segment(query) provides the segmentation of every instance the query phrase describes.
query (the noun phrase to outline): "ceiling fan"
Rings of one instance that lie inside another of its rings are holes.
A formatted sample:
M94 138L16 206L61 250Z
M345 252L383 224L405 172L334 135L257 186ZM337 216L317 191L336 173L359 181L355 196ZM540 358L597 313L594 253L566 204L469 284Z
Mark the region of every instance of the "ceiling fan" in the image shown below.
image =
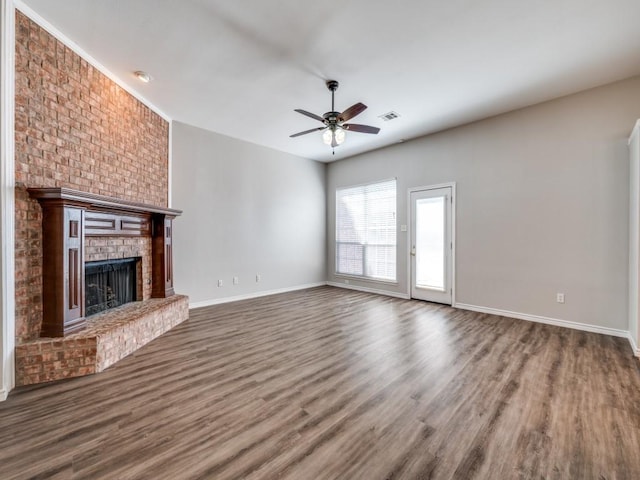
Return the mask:
M337 80L328 80L326 83L327 88L331 91L332 99L331 111L327 112L322 116L317 115L302 109L295 109L295 111L309 117L322 122L325 126L315 128L290 135L291 138L300 136L314 132L324 130L323 137L324 143L334 148L344 142L346 130L360 133L377 134L381 129L372 126L350 123L345 123L364 111L368 107L362 103L356 103L341 113L335 111L334 96L339 84Z

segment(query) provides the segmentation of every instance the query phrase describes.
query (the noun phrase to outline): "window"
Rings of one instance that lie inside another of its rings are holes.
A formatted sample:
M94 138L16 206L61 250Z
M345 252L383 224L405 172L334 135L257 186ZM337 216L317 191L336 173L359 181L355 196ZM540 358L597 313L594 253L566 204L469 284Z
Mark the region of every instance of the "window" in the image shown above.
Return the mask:
M367 185L337 189L336 194L336 273L351 275L386 281L396 281L396 179Z

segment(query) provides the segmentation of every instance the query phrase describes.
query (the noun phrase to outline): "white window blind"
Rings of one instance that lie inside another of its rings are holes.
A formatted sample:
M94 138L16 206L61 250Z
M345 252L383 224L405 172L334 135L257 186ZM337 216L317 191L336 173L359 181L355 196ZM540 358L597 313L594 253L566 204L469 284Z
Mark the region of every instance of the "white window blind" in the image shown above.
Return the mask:
M387 281L396 281L396 180L394 180L336 190L336 273L346 274Z

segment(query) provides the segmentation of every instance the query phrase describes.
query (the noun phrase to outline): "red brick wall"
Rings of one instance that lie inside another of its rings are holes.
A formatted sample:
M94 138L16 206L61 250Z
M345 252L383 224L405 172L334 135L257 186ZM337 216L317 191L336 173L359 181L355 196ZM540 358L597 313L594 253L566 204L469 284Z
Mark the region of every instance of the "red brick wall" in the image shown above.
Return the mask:
M138 291L140 294L140 300L147 300L151 298L152 286L152 267L151 263L152 257L152 242L151 237L124 237L120 238L106 237L87 237L85 241L85 262L108 260L122 258L141 257L141 267L138 273Z
M15 117L16 139L16 335L18 344L38 336L42 318L42 256L41 211L37 202L29 200L26 187L65 187L160 206L167 206L168 190L168 122L163 119L21 13L16 12L16 106Z

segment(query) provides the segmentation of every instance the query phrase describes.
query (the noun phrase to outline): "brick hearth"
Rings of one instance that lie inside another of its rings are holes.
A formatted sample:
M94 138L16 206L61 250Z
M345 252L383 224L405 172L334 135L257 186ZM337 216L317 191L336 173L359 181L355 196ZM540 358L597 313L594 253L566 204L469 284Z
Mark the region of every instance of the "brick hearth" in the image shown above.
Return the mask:
M81 331L62 338L41 338L16 346L16 385L27 385L98 373L146 344L188 318L188 297L181 295L175 295L165 299L153 299L129 304L91 316L87 320L87 327Z

